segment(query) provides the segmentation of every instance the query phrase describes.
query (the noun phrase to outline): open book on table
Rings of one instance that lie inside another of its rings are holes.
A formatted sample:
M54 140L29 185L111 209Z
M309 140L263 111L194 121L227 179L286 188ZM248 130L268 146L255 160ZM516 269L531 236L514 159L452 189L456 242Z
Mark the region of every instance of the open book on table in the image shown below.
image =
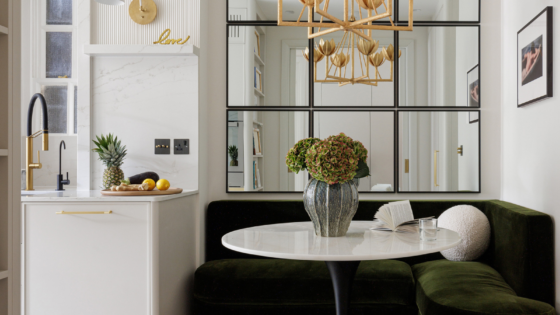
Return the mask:
M388 231L410 233L415 233L419 231L418 226L419 219L414 219L414 217L409 200L405 201L393 202L382 206L377 212L374 217L374 225L371 230Z

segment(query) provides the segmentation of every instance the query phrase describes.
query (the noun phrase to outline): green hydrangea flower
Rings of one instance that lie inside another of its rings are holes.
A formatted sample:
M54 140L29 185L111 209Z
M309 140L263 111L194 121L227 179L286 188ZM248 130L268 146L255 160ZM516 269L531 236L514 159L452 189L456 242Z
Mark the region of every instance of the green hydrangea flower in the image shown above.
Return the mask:
M307 169L306 160L306 154L309 149L316 143L321 140L316 138L308 138L300 141L290 149L286 157L286 164L291 171L297 174L301 171Z
M359 159L357 154L355 153L352 139L342 133L337 136L332 136L322 141L318 142L309 149L306 156L307 167L312 177L320 181L323 181L331 185L339 183L341 184L353 179L355 177Z

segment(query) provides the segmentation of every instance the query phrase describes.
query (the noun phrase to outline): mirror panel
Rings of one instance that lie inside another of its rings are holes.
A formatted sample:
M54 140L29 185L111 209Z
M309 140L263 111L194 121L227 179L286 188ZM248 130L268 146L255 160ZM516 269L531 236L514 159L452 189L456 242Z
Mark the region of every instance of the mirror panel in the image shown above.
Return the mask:
M228 110L228 127L227 136L228 142L226 150L227 162L227 192L303 192L308 180L307 170L298 174L290 172L285 163L285 157L289 149L302 139L309 138L309 112L305 111L240 111Z
M263 26L241 26L229 25L228 30L228 106L309 106L309 65L302 53L308 46L307 28L293 27Z
M351 59L346 67L337 69L332 62L334 54L328 58L324 57L321 61L314 63L314 74L315 78L314 89L314 106L323 107L394 107L394 83L390 80L392 76L392 69L391 62L384 60L382 65L378 67L378 78L391 82L378 82L376 86L361 84L349 84L339 87L339 83L327 82L320 82L331 80L333 78L327 78L325 73L329 72L329 76L335 76L347 78L352 78L352 55L350 35L345 37L344 44L341 44L344 36L344 32L336 32L336 33L320 36L313 41L316 48L320 45L321 40L326 41L334 40L336 47L344 47L344 54L350 56ZM359 38L355 35L354 56L354 78L358 78L368 74L367 64L369 68L369 78L375 79L376 73L376 68L365 61L369 59L358 51L357 45ZM395 46L394 39L394 32L390 31L385 31L373 30L370 35L374 40L379 41L379 47L376 51L376 53L382 54L382 48L391 45Z
M395 112L391 111L371 111L367 112L361 111L314 111L314 137L324 139L332 135L337 135L342 132L353 139L361 142L368 150L368 159L367 163L370 168L371 176L360 179L359 192L366 192L389 193L394 191L394 142Z
M444 0L440 1L428 0L414 0L413 4L414 22L479 22L479 0ZM409 0L399 0L399 21L408 21L409 12L410 12Z
M478 79L479 66L479 26L415 26L413 32L399 32L399 43L402 56L399 61L399 106L406 107L466 107L473 106L480 107L480 101L474 103L469 101L469 93L474 76Z
M399 146L399 192L480 192L480 111L475 111L470 112L466 111L455 112L445 111L400 111L399 116L398 136Z
M228 21L278 21L278 0L229 0L228 17ZM308 22L308 10L306 9L302 12L303 6L300 0L283 0L282 7L283 21L297 21L301 13L301 22ZM343 1L336 0L329 3L328 13L343 20L344 10ZM354 14L357 20L361 17L358 4L355 1L354 8ZM379 14L388 12L384 5L377 9ZM320 21L322 15L314 14L314 21ZM367 17L367 11L363 8L361 12L363 18ZM378 20L382 22L389 22L388 18ZM324 8L325 0L321 4L321 8ZM393 9L393 18L395 15L395 9ZM394 7L397 1L394 0L393 5ZM327 18L323 21L329 21ZM384 2L388 5L387 1Z

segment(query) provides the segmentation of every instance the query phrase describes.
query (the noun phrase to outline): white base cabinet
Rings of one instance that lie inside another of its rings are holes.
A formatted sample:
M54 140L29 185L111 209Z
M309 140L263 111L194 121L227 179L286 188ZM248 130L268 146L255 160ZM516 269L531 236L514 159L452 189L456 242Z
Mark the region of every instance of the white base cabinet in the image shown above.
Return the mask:
M197 204L197 198L190 197L157 202L35 202L22 204L22 279L23 315L160 315L188 314L191 280L196 267L195 252L196 237L194 224Z

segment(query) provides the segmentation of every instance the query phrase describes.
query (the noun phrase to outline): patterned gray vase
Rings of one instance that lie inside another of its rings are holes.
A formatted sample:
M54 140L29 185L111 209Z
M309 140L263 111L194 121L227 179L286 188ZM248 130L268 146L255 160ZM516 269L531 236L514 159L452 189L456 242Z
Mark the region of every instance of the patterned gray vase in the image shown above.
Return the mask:
M346 235L350 224L357 210L359 202L359 198L358 189L355 182L351 181L341 184L330 185L326 183L312 178L308 183L304 191L304 206L314 225L315 232L317 236L326 237L341 237Z

